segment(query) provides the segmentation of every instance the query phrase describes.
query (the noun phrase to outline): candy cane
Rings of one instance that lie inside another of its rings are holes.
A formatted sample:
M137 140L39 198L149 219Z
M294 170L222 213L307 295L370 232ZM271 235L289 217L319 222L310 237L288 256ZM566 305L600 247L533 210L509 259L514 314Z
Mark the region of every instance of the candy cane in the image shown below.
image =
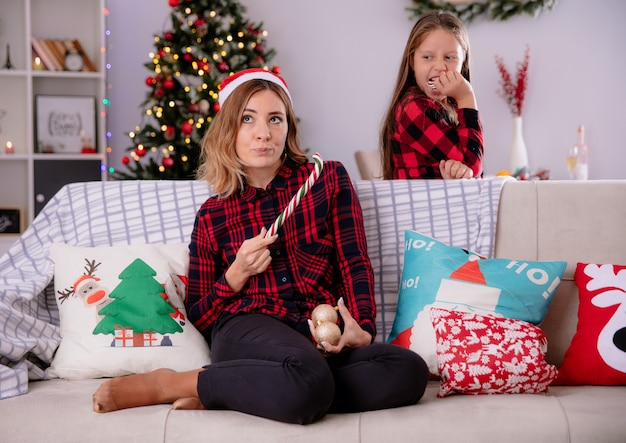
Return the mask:
M313 156L314 165L314 169L309 176L307 180L296 193L282 213L277 218L267 232L265 238L275 235L275 234L285 221L294 211L297 206L319 176L323 167L323 161L319 153L316 152Z

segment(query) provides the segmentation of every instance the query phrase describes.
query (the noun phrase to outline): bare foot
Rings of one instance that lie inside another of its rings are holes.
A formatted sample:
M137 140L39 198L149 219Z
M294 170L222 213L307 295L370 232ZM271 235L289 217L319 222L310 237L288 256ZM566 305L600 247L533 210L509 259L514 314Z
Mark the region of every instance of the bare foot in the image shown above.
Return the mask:
M186 398L181 398L175 401L172 405L172 409L179 410L203 410L205 409L201 402L199 398L195 397L188 397Z
M181 392L173 393L171 388L177 385L172 383L173 377L182 376L190 373L177 373L170 369L158 369L148 373L113 378L102 383L93 395L93 408L95 412L103 413L133 407L169 403L183 396Z

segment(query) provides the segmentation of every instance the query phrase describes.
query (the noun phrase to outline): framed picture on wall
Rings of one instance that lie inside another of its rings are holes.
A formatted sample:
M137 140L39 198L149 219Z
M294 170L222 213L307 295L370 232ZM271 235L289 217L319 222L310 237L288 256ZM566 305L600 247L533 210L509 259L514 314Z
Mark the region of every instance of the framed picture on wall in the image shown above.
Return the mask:
M9 234L18 234L22 233L23 229L23 221L22 208L16 207L0 207L0 235Z
M37 95L35 100L36 120L36 148L39 153L73 154L78 153L97 153L96 142L96 98L91 96L73 96Z

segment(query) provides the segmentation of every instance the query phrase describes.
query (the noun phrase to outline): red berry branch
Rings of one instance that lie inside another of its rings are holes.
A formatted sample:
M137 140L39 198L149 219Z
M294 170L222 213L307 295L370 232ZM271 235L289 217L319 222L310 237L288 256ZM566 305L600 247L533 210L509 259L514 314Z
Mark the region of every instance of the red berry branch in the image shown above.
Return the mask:
M526 47L523 60L516 64L517 71L515 80L514 80L504 64L503 58L497 55L495 57L496 64L501 77L500 88L497 92L506 102L513 116L521 116L523 107L528 78L529 48L527 45Z

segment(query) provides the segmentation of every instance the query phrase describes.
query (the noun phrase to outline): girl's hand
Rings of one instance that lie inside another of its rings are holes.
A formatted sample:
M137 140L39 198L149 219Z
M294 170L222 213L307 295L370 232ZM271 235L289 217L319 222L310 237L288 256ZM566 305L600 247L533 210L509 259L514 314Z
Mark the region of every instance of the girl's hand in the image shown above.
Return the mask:
M449 159L447 160L441 160L439 166L441 174L443 179L450 179L473 178L473 170L461 162L456 160Z
M338 302L339 312L344 324L344 329L339 342L334 346L327 342L323 342L318 345L318 349L322 350L329 353L339 353L345 348L358 348L371 344L372 338L371 334L361 328L346 307L342 297ZM315 326L311 320L309 320L309 326L312 336L314 336Z
M235 292L239 292L251 276L259 274L265 271L271 262L270 252L268 246L277 240L277 235L267 238L265 236L267 229L264 227L258 235L244 241L237 253L234 261L225 273L226 280L231 288Z
M447 71L441 72L440 76L434 79L435 87L444 95L455 99L459 108L468 108L477 109L476 101L473 89L470 83L457 71Z

